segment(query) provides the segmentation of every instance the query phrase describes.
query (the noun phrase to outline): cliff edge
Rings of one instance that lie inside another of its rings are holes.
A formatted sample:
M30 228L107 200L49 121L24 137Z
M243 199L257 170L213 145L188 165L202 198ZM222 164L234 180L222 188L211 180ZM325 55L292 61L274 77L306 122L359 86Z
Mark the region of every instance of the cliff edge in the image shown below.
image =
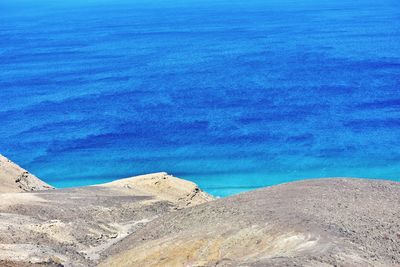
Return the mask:
M54 188L39 179L38 178L19 166L0 154L0 193L23 192L27 192L52 189Z

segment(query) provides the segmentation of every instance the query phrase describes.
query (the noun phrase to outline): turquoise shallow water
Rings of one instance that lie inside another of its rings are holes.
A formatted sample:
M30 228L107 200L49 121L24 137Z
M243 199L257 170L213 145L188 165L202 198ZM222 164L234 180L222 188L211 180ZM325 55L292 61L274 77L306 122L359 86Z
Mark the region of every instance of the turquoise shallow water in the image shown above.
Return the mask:
M392 0L326 1L283 0L279 1L113 1L109 0L73 1L17 1L5 0L0 2L0 152L55 186L62 187L92 184L144 173L163 171L194 181L210 193L224 196L267 185L314 177L349 176L400 180L400 2Z

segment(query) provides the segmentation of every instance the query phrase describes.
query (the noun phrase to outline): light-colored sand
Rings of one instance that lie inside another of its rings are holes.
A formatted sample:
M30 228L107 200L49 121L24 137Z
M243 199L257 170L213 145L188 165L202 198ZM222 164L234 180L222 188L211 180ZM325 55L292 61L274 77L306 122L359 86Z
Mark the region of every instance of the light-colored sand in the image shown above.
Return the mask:
M150 195L159 200L169 201L175 203L178 207L182 208L203 203L214 199L209 195L200 190L196 184L189 181L174 177L164 172L156 173L121 179L110 183L99 185L100 187L115 188L122 188L129 189L136 191L135 195L141 195L148 196Z

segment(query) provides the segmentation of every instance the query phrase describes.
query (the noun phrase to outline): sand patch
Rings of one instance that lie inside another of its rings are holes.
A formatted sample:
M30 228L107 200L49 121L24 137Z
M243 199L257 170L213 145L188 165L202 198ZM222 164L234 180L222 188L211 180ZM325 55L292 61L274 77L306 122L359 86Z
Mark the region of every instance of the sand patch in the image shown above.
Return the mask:
M309 251L317 254L325 249L328 246L319 242L319 237L301 233L289 232L284 233L274 232L256 226L234 231L223 233L211 233L201 236L176 236L148 242L146 245L137 247L114 256L100 266L205 266L217 264L221 262L244 262L249 259L256 258L262 259L267 258L292 256Z
M33 193L27 194L29 193L1 193L0 196L0 207L5 207L14 205L31 204L35 202L41 202L39 203L47 202L49 202L48 201Z

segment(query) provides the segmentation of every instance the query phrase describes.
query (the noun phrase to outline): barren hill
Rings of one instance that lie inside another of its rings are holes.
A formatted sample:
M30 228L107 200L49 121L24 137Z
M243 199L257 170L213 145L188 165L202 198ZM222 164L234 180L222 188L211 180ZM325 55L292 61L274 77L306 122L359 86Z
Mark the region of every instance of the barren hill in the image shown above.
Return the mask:
M387 181L347 178L305 180L261 189L226 198L215 199L198 188L195 184L164 173L158 173L128 178L101 185L67 189L46 190L34 192L30 190L45 189L50 187L27 173L28 181L20 184L14 178L26 172L2 156L1 161L0 206L0 266L105 266L109 267L160 266L369 266L400 266L400 183Z

